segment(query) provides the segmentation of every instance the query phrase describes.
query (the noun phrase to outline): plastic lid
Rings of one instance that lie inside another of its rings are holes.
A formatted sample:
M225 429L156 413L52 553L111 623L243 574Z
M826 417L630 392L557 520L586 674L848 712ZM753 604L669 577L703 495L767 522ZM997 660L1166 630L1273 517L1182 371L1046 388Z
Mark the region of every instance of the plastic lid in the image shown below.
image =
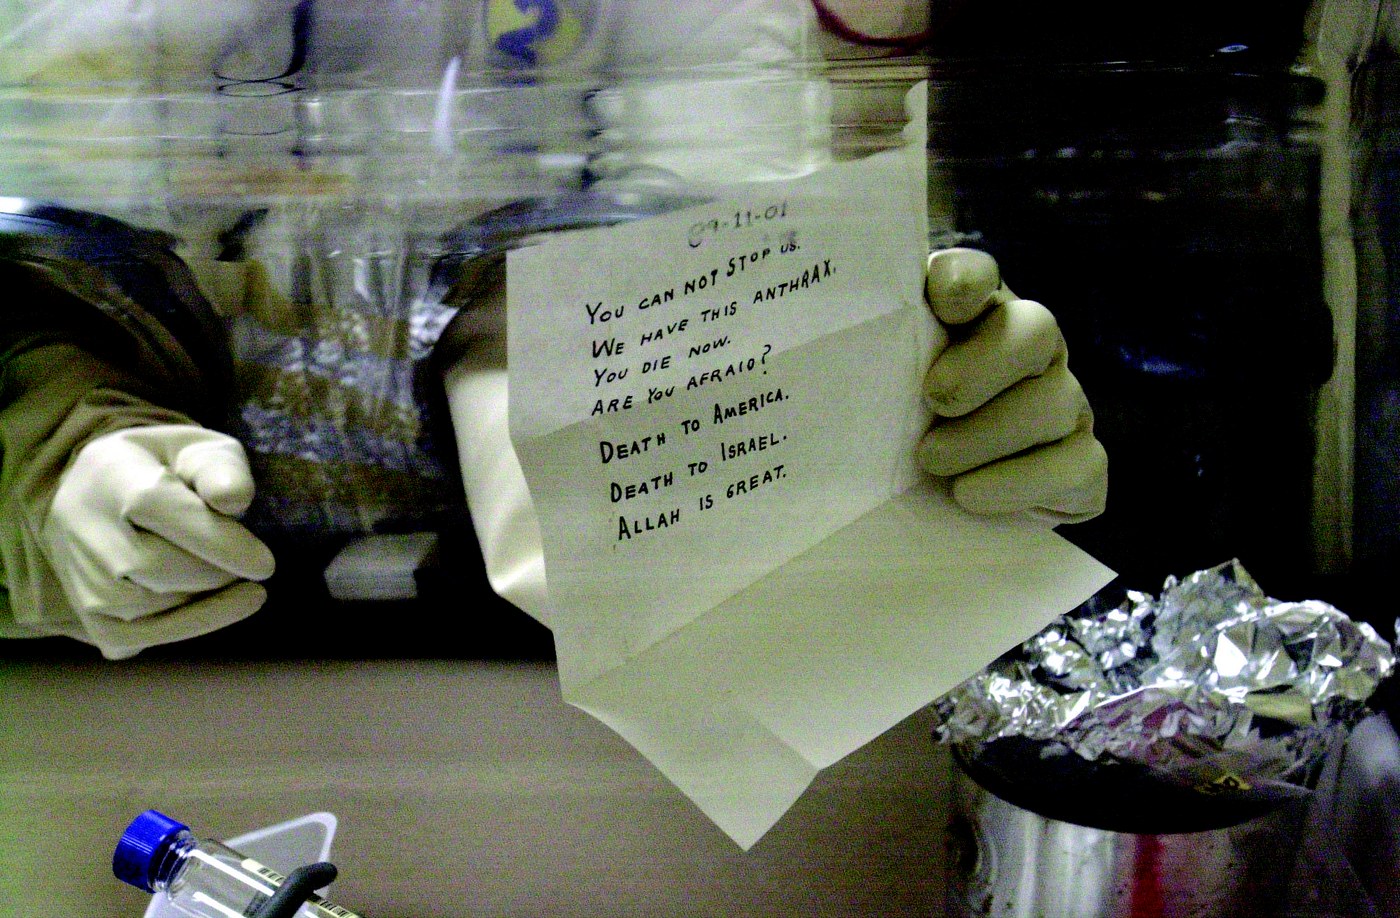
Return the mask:
M173 839L181 833L189 830L187 826L155 810L147 810L133 820L117 843L113 858L113 872L118 879L149 892L155 892L152 873Z

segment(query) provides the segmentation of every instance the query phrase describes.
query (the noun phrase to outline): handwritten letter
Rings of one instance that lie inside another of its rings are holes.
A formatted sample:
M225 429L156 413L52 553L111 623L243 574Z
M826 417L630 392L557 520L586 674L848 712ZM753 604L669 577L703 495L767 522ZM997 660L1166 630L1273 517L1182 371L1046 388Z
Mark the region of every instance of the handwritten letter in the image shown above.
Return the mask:
M565 233L511 253L507 264L510 431L539 521L563 697L619 731L741 845L750 846L791 805L817 772L908 716L1105 584L1111 573L1042 526L968 516L913 466L914 447L928 424L919 382L945 337L922 300L926 229L923 147L910 147L836 165L799 180L747 186L709 204L624 225Z

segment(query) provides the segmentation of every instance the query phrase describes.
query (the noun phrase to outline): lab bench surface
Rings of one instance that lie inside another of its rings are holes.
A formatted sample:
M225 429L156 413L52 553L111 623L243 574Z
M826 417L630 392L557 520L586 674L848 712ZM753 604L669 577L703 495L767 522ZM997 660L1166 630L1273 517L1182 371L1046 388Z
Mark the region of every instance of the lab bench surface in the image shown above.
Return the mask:
M52 915L141 916L149 897L111 877L111 848L132 816L152 806L191 824L198 834L225 838L311 812L329 810L340 820L331 858L342 870L331 898L372 918L464 918L474 916L938 915L945 881L944 829L951 771L948 757L931 743L928 716L916 715L822 774L790 812L747 853L735 846L623 740L559 698L556 670L548 661L155 659L118 662L0 657L0 711L5 719L0 757L0 915L30 918Z

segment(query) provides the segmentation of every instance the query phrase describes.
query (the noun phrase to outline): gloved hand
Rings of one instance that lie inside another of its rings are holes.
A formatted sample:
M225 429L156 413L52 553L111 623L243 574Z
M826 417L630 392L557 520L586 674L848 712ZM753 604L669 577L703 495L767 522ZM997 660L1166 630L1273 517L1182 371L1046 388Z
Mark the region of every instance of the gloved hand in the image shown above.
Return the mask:
M951 478L953 500L979 515L1024 512L1053 523L1078 522L1097 516L1105 508L1108 457L1093 433L1093 415L1081 386L1067 368L1067 347L1053 315L1041 304L1017 298L1002 282L996 261L988 254L967 248L935 252L928 260L926 295L933 312L950 330L953 343L934 359L925 379L924 392L936 420L918 448L920 464L932 475Z
M139 630L131 628L130 645L137 648L215 630L254 613L266 600L266 589L252 582L271 576L275 560L267 547L233 517L245 511L253 498L253 482L242 446L232 438L196 425L133 426L99 437L83 447L63 474L42 530L43 549L75 614L90 628L105 635L104 645L122 645L123 624L141 621ZM151 616L179 608L181 615L163 618Z

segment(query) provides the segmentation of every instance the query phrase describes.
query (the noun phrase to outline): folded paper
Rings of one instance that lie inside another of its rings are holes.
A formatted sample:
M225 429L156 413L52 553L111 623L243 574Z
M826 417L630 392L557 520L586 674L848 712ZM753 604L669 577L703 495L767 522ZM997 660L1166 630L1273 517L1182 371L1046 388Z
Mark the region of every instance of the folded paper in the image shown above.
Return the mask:
M924 144L914 135L906 146L793 179L736 186L700 206L638 222L547 236L508 255L508 350L485 348L448 376L455 411L467 490L494 586L554 631L563 696L625 736L742 847L750 847L782 816L816 774L927 704L1105 584L1112 573L1050 531L1027 520L974 518L954 506L914 465L914 447L930 421L919 394L922 375L947 338L922 301L927 222Z

